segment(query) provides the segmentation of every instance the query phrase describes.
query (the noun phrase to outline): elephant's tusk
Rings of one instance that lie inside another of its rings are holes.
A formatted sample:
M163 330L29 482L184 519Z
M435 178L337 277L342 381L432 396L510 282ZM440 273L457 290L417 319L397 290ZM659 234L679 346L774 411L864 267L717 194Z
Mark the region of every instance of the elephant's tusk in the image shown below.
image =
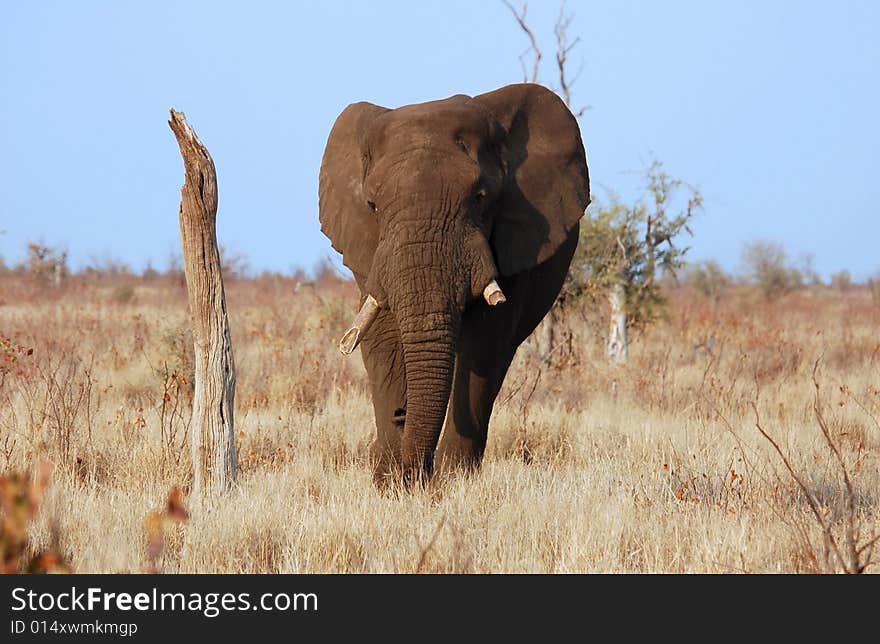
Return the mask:
M339 349L343 354L348 355L352 353L357 346L363 334L365 334L377 317L381 307L376 299L371 295L368 294L352 326L342 337L339 344Z
M506 302L506 298L496 280L493 279L485 288L483 292L483 295L487 303L491 306L495 306Z

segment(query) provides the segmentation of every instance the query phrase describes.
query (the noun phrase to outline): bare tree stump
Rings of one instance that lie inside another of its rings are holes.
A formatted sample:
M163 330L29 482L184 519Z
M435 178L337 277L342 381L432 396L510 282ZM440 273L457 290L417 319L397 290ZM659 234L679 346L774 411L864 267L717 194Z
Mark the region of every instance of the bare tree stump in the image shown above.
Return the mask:
M206 491L219 492L226 491L235 479L237 466L234 429L234 401L236 376L216 234L217 188L215 167L210 154L186 121L184 114L171 109L169 124L177 140L185 167L185 181L183 185L179 217L185 275L188 291L195 352L195 373L191 441L192 458L194 471L193 497L197 498Z

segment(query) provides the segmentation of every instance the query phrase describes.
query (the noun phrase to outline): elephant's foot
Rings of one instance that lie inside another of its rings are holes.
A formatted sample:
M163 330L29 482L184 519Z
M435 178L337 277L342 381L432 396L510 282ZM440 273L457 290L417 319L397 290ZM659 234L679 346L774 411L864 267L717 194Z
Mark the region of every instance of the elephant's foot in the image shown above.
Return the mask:
M434 445L426 444L404 430L401 440L401 482L405 490L412 490L418 487L423 488L427 486L431 479L434 468L434 455L435 449Z
M431 478L431 472L423 467L402 464L399 459L389 459L380 461L374 461L373 468L373 481L378 491L384 495L394 496L401 492L410 492L417 488L426 486Z
M402 475L400 444L400 437L406 420L406 412L404 407L396 407L389 418L385 417L379 418L382 424L371 446L370 453L374 484L381 493L391 493L400 486Z
M386 444L380 443L377 439L371 447L371 461L374 484L378 490L384 494L390 494L399 485L400 477L400 458L399 451Z
M387 431L378 433L371 447L371 457L374 483L378 490L384 494L394 494L400 491L410 491L419 487L425 488L431 480L434 467L434 455L433 450L420 449L402 435L406 420L406 409L396 408Z
M482 459L483 451L483 444L474 439L455 434L456 435L444 436L438 448L437 457L437 471L444 476L466 473L471 473L479 469Z
M417 488L426 486L430 480L433 468L433 464L420 459L416 461L401 459L400 454L383 449L375 449L373 453L372 467L374 484L381 493L392 496L402 491L411 491Z
M416 489L427 487L431 480L433 467L432 465L426 466L420 463L415 464L404 465L401 470L401 475L400 482L404 490L411 492Z

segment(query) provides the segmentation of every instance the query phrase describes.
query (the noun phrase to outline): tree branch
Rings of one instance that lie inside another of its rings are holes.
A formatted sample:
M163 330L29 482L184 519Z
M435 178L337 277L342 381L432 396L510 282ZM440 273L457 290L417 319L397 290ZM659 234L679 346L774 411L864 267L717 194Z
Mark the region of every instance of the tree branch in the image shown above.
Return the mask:
M542 53L539 48L534 34L525 21L527 12L527 4L523 3L521 14L517 12L513 6L506 0L501 0L508 8L517 21L519 25L528 37L530 41L530 47L534 54L534 59L531 78L529 80L525 65L524 58L528 50L519 57L523 72L523 78L524 82L530 82L534 83L538 81L539 65L542 57Z
M559 76L560 88L564 102L571 110L571 88L580 76L583 66L581 65L572 79L567 79L566 72L566 66L568 59L568 55L577 45L580 41L580 37L575 38L569 45L567 32L575 14L565 15L565 3L563 2L560 8L560 12L554 27L557 43L557 49L556 58ZM573 112L576 118L580 118L590 106L583 106L577 111Z

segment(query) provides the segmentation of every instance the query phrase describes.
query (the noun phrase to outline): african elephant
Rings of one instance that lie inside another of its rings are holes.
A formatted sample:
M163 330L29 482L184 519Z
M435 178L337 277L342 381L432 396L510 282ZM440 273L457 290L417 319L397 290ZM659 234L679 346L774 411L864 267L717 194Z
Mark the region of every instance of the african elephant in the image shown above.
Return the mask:
M496 397L516 350L548 312L560 290L578 242L579 221L590 201L589 174L578 122L556 94L537 84L514 84L474 97L458 95L442 100L389 109L365 102L350 104L337 118L327 141L319 176L320 226L353 274L362 294L362 308L339 346L347 354L359 344L371 387L377 432L371 450L374 480L381 489L394 480L409 484L431 476L436 452L439 466L478 465L485 450L489 420Z

